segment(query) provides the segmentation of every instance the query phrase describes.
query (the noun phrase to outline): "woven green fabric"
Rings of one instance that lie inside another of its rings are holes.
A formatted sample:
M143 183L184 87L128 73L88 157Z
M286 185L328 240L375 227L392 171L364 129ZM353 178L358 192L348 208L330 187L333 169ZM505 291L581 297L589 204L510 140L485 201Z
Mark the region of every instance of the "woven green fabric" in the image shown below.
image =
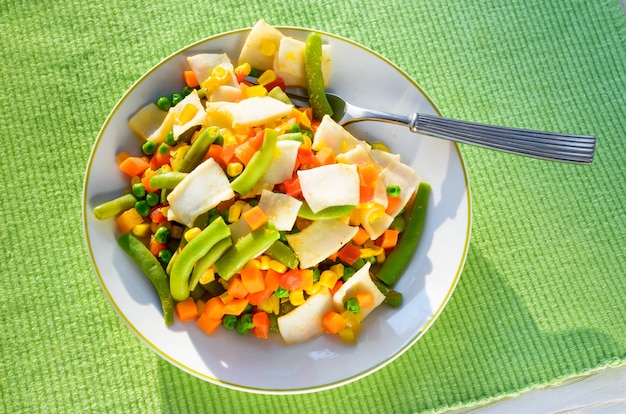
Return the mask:
M626 172L626 18L618 0L333 1L252 1L8 0L0 1L0 89L4 91L0 116L0 147L3 155L0 170L0 329L0 412L327 412L433 412L487 401L626 361ZM575 166L530 159L462 146L472 187L473 233L466 266L454 295L438 320L418 343L390 365L355 383L329 391L297 396L264 396L229 390L200 380L167 363L143 344L116 315L93 274L84 242L81 217L82 181L90 149L105 118L126 89L146 70L185 45L222 31L252 26L262 16L271 24L309 27L344 35L381 53L408 72L427 91L445 115L481 122L598 135L598 153L592 166Z

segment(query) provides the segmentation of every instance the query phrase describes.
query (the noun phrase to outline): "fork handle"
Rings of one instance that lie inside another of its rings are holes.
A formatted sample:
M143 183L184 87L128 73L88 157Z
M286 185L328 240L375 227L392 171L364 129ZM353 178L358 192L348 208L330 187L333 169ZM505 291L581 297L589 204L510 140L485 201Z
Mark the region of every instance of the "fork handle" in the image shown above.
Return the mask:
M593 136L557 133L497 126L445 118L426 114L416 113L409 119L408 124L411 131L449 140L456 142L470 144L511 153L549 160L581 164L591 164L594 155L596 138Z

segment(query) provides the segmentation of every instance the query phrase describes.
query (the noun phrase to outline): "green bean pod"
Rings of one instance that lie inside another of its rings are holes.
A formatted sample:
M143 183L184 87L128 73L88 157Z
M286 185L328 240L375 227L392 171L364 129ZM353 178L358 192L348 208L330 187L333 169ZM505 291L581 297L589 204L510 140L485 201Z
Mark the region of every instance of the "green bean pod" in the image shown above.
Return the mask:
M99 220L103 220L114 216L130 208L134 207L137 200L133 195L129 193L122 196L98 205L99 206L94 207L93 212L94 216Z
M138 265L154 286L160 299L166 325L171 325L174 321L174 305L168 284L167 276L162 266L146 246L136 237L131 233L126 233L118 239L118 244Z
M156 174L150 177L149 182L150 187L157 189L166 189L170 190L175 188L189 173L185 173L174 171L170 171L160 174Z
M321 210L316 213L313 212L310 207L307 203L303 202L298 212L297 216L310 220L320 220L337 219L345 216L351 213L357 206L351 205L332 206Z
M231 188L236 192L242 195L247 194L261 178L270 165L274 156L278 134L276 130L269 128L265 130L263 142L258 151L253 155L248 164L241 174L231 182Z
M393 286L408 265L419 243L422 234L426 216L428 200L430 195L431 188L429 184L425 182L421 182L418 188L409 217L404 230L401 235L397 245L390 253L378 272L376 273L376 277L388 286Z
M189 280L194 264L201 258L215 245L223 239L230 236L230 230L224 221L222 217L218 217L187 244L180 252L172 266L170 277L170 290L173 298L177 301L182 301L188 298L190 293L189 284Z
M201 163L209 147L219 135L219 128L212 126L207 128L198 135L187 152L176 166L175 171L185 173L191 172L195 167Z
M223 279L228 280L236 273L250 260L266 251L280 236L279 232L270 222L264 226L240 238L234 245L230 247L214 265L215 270Z
M204 272L218 260L222 255L232 244L231 237L226 237L213 246L203 257L199 259L193 269L189 285L189 290L193 291L196 287Z
M386 297L383 302L392 307L397 308L401 305L403 297L402 293L394 290L383 283L377 280L373 280L373 282L381 293Z
M313 112L313 118L321 120L324 115L332 116L333 110L328 101L325 92L325 88L322 70L322 38L320 34L316 33L310 33L307 38L305 44L304 63L306 86L310 102Z
M298 267L299 261L294 251L287 245L278 240L277 239L264 253L271 258L283 264L289 268L294 269Z

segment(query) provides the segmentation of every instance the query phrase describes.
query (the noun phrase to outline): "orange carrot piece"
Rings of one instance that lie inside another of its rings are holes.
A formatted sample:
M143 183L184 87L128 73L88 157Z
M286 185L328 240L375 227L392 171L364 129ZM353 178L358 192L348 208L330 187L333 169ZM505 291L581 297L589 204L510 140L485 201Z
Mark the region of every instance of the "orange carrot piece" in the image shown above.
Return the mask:
M242 214L243 218L252 230L256 230L262 227L268 222L268 217L258 205L249 210Z
M357 167L361 184L369 186L376 187L378 179L379 168L371 162L363 166L359 165Z
M234 149L234 154L240 162L241 161L244 165L248 165L254 154L258 151L247 141L239 145Z
M250 305L257 306L264 302L271 296L275 289L270 289L266 286L264 289L258 292L251 293L250 292L246 298L249 302Z
M335 284L331 290L329 291L332 297L343 284L344 283L342 279L339 279Z
M227 291L231 297L238 299L242 299L246 297L249 293L242 281L240 276L235 276L230 279Z
M132 231L135 226L144 222L143 218L137 211L133 206L119 215L116 219L116 223L119 229L122 233L126 233Z
M259 338L266 339L269 337L270 321L268 314L265 312L261 311L254 314L252 318L252 322L254 326L252 330L255 335Z
M361 254L360 249L351 243L348 243L338 251L337 256L338 258L349 265L351 265L355 263L357 259L359 259Z
M357 245L363 245L370 238L369 234L366 230L359 226L357 233L353 238L352 241Z
M199 84L194 72L191 70L184 70L183 73L184 80L187 85L188 86L192 88L199 86Z
M372 293L370 292L357 292L356 295L356 299L358 300L360 307L367 308L374 306L374 297Z
M367 203L373 201L375 193L376 188L370 185L360 185L359 190L360 203Z
M253 264L248 263L244 266L240 272L241 281L246 290L250 293L254 293L262 291L265 289L264 276L263 271L258 267Z
M322 325L325 331L330 334L337 334L340 330L344 329L346 325L346 321L338 313L333 311L329 311L323 316L322 321Z
M141 182L144 186L147 192L156 192L160 190L152 187L151 187L149 183L152 176L156 175L156 172L151 170L151 172L149 173L145 173L141 180Z
M132 155L126 152L122 151L116 156L116 160L118 164L118 165L128 158Z
M399 231L392 229L387 229L376 241L376 245L384 249L390 249L396 246L398 241Z
M249 303L248 299L240 299L234 298L224 305L224 313L228 315L235 315L237 316L243 313Z
M189 321L187 320L195 319L198 315L198 311L197 306L195 300L191 297L189 297L185 300L177 303L175 308L178 319L182 322Z
M221 299L217 296L208 300L205 305L202 313L211 319L215 319L220 320L224 316L224 312L225 306Z
M389 197L388 195L387 199L388 203L387 207L385 211L388 215L389 214L394 210L401 204L402 200L398 197Z
M285 289L290 291L295 290L300 288L302 284L302 278L300 274L300 269L291 269L285 273L280 275L280 280L279 285Z
M280 278L281 274L278 272L270 268L266 272L264 280L264 285L265 283L266 288L270 289L274 291L279 287L280 283Z
M157 256L161 250L165 249L167 246L166 244L158 242L154 237L155 236L151 236L148 245L148 247L151 253L155 256Z
M213 333L221 324L221 319L216 319L210 318L205 312L197 319L197 324L199 328L209 335Z
M237 148L238 144L227 144L223 145L220 157L225 166L226 165L232 160L235 155L235 149Z
M125 173L131 177L140 176L145 170L149 168L149 162L141 157L130 156L120 163L119 168Z
M205 155L205 159L214 158L218 163L222 164L221 154L222 150L222 146L217 144L211 144L208 149Z

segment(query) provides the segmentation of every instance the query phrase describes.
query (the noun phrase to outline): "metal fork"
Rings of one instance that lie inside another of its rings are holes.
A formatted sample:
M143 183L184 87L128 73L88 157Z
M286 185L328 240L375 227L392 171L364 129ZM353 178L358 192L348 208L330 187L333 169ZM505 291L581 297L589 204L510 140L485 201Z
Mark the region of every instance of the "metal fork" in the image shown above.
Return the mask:
M591 164L594 156L596 141L596 136L558 133L498 126L445 118L427 114L417 113L408 116L395 114L371 109L362 108L347 102L339 96L331 93L326 93L327 98L333 110L332 118L342 126L361 121L379 121L408 126L411 132L418 133L460 143L469 144L500 151L547 160L579 164ZM309 106L309 98L300 90L293 90L287 89L286 93L296 106Z

